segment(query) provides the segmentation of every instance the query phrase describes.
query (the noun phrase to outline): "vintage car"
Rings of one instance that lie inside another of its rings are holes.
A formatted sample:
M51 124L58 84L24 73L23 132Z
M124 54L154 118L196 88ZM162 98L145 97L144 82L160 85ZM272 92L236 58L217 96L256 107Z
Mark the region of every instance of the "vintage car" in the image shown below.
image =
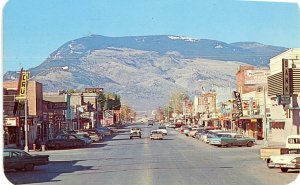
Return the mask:
M187 134L187 136L194 137L195 138L196 137L196 133L198 133L202 131L204 129L202 128L193 127L192 130L190 130Z
M86 146L87 145L92 143L93 141L89 135L89 134L84 132L80 132L76 134L77 138L81 139L81 140L85 141Z
M270 156L270 162L266 165L270 168L280 168L282 172L286 172L290 169L300 169L300 154L286 154L282 155L278 155Z
M132 137L137 137L141 138L141 128L137 127L132 127L130 131L130 139L134 138Z
M18 171L23 170L30 171L34 170L34 167L37 166L41 165L45 165L49 164L49 155L31 155L24 151L19 149L14 149L8 148L10 149L4 149L3 153L4 167L5 170L14 169Z
M162 132L158 130L152 130L150 134L150 139L153 140L162 140L163 138L163 132Z
M57 149L66 148L70 148L81 147L85 145L85 141L84 141L80 139L74 134L60 134L62 135L58 135L55 139L48 140L46 143L46 147L49 149L53 148Z
M231 134L227 134L226 137L218 137L210 138L210 144L215 145L220 147L225 146L229 147L234 146L245 146L250 147L254 145L255 141L255 139L253 138L245 137L242 135L234 133L229 133Z
M157 130L162 132L164 134L162 135L167 135L168 133L167 128L164 126L159 126Z

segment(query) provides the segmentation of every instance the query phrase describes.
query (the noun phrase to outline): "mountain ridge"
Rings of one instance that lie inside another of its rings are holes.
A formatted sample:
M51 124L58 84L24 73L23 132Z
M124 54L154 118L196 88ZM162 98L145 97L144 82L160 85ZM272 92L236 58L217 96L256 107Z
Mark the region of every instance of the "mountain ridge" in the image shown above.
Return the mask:
M76 39L67 42L51 53L47 59L38 66L30 69L33 79L44 83L44 91L55 91L59 88L64 88L81 89L85 87L102 87L107 91L123 94L124 99L133 104L135 108L144 109L153 109L167 101L167 97L175 90L182 90L192 95L199 94L202 86L209 88L226 86L230 81L233 85L235 81L235 71L238 65L245 65L266 66L270 58L288 49L287 48L264 45L260 43L252 42L239 42L228 44L221 41L206 39L199 39L172 35L116 37L109 37L98 35L93 35ZM16 73L8 72L4 76L4 80L12 80L18 77ZM58 70L63 66L68 66L68 71ZM232 85L226 88L234 88Z

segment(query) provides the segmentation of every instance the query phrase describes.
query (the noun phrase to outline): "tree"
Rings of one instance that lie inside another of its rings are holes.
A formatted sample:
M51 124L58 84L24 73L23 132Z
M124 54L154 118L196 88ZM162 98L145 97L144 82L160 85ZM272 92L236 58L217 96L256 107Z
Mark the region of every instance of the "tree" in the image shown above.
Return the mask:
M183 112L183 102L184 104L185 100L189 100L189 96L183 92L181 91L174 91L169 100L168 105L172 111L174 113L178 114L182 114Z

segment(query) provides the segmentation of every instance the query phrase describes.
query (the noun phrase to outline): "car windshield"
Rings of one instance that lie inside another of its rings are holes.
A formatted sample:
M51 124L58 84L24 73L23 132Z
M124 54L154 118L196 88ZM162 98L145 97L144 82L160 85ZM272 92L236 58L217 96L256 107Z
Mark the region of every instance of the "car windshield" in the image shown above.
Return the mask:
M273 164L270 155L300 153L300 0L20 0L2 0L1 43L2 79L1 88L2 104L1 108L2 149L24 151L33 156L33 160L15 158L12 165L3 161L3 175L11 184L122 185L269 185L292 184L300 172L297 160L289 160L290 164ZM48 165L40 162L48 157ZM5 160L11 160L11 155L6 154Z

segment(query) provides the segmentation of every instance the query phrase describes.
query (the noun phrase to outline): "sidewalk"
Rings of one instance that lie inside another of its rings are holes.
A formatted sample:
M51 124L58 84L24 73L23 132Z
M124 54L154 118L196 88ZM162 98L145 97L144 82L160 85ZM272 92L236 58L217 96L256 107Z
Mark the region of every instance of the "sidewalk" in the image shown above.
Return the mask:
M265 141L263 140L256 140L256 146L260 147L258 148L269 147L285 147L285 143L283 142L279 142L269 141L267 142L267 146L265 146Z

